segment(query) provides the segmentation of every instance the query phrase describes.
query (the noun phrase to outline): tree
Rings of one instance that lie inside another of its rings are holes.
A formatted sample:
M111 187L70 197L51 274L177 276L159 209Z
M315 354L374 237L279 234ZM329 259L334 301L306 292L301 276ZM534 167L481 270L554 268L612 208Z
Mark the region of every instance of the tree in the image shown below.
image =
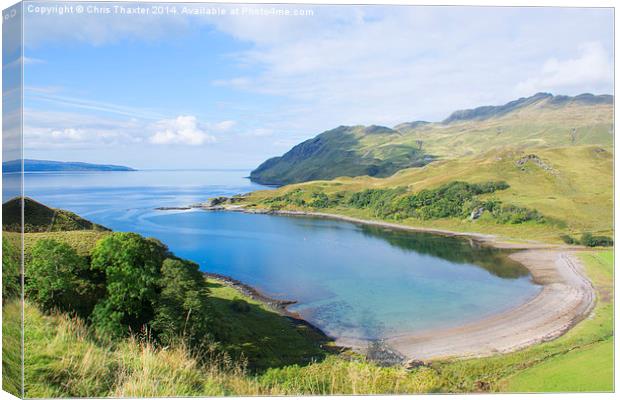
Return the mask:
M197 264L189 261L174 258L167 258L162 264L161 293L156 308L152 328L157 334L160 341L165 344L169 344L176 339L180 337L187 340L188 344L194 348L198 348L208 343L211 336L209 331L212 320L208 297L209 293L206 281Z
M161 265L168 251L160 242L152 239L146 239L137 234L117 232L110 235L98 242L93 251L92 255L91 268L95 271L99 271L105 274L106 286L106 295L96 306L92 315L92 322L101 333L117 336L128 334L129 330L138 331L153 318L155 305L160 291L159 281L161 277Z
M43 239L36 242L32 249L30 262L26 265L25 276L25 290L27 296L45 311L56 309L61 311L74 312L83 317L88 316L101 294L102 288L96 282L89 270L88 264L85 258L78 255L76 251L68 245L51 239Z

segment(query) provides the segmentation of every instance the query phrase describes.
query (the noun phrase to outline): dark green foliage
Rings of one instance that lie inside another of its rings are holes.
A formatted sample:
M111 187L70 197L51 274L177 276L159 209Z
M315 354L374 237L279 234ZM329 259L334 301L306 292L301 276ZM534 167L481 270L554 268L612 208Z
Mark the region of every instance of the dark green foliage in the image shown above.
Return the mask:
M27 297L45 311L55 310L76 312L80 317L85 317L90 314L95 304L101 297L103 291L94 274L89 268L86 258L79 256L75 250L66 244L49 239L45 239L37 242L32 249L30 260L25 272L25 291Z
M372 210L374 215L379 217L399 220L412 217L426 220L453 217L466 218L474 208L482 207L486 209L498 207L498 202L491 200L484 203L477 200L475 196L509 188L508 184L504 182L488 182L480 184L472 184L464 182L454 181L434 189L425 189L415 194L402 195L407 191L403 188L389 189L370 189L355 193L350 197L348 205L357 208L364 208Z
M579 241L570 236L571 235L563 234L565 235L561 235L560 237L564 243L571 245L574 244L579 244Z
M13 298L19 297L21 293L20 270L21 268L20 253L15 244L11 243L8 238L2 237L2 298L3 302Z
M599 246L606 247L613 246L613 238L605 236L595 236L588 232L582 234L580 241L580 243L585 246L591 247L595 247Z
M447 218L468 218L473 210L482 210L491 215L498 223L507 224L516 224L532 221L538 223L549 222L538 211L511 205L504 205L496 199L489 199L481 200L478 196L509 188L508 183L501 181L492 181L475 184L457 181L453 181L434 189L425 189L411 195L406 188L400 187L389 189L369 189L348 194L342 193L337 193L331 196L319 191L307 192L300 188L295 189L282 195L264 201L274 210L280 209L289 205L319 209L335 207L350 207L370 210L374 216L382 219L401 220L409 218L428 220Z
M492 210L492 214L499 223L506 224L518 224L529 221L535 221L543 224L545 221L544 217L537 210L533 210L521 207L512 206L511 205L497 207Z
M91 318L97 329L103 333L118 336L126 334L128 328L135 332L143 328L145 324L153 318L155 305L159 297L160 291L161 266L164 259L167 255L167 249L160 243L154 240L146 239L135 233L114 233L100 241L93 250L91 266L93 270L103 272L106 280L106 297L98 303L94 310Z
M236 312L242 313L246 313L250 311L250 306L245 300L237 298L236 298L231 301L231 309Z
M161 293L155 309L155 316L151 324L151 326L162 344L171 344L178 338L182 338L194 349L202 347L210 341L211 316L212 312L209 305L209 292L206 281L197 264L185 260L168 258L163 261L161 272Z

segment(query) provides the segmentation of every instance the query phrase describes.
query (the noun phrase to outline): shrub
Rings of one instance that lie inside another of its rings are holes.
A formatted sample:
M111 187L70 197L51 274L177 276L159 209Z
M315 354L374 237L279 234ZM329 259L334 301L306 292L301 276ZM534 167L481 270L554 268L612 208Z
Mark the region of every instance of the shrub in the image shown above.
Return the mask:
M562 235L560 237L564 243L571 245L573 244L577 244L580 242L578 241L572 237L566 234Z
M594 236L588 232L584 232L580 240L580 243L585 246L592 247L602 246L605 247L613 246L613 239L609 237L605 236Z
M21 263L19 250L7 239L3 237L2 240L2 299L5 303L8 299L19 297L21 293L20 271Z
M102 288L96 281L95 275L91 273L86 259L78 255L76 251L68 245L51 239L41 239L32 248L30 261L27 266L25 291L27 296L45 311L56 309L63 311L73 311L83 317L89 315L102 293Z
M231 309L236 312L245 313L249 312L250 310L250 306L245 300L237 298L236 298L232 300L231 305Z
M206 281L197 264L185 260L168 258L163 261L161 272L161 294L155 310L155 316L151 325L161 342L165 344L172 344L176 338L180 337L186 340L191 347L200 347L204 344L208 344L210 336L209 331L212 318L208 300L209 292Z
M91 268L95 271L99 271L105 274L106 284L106 296L96 305L91 318L93 323L101 333L116 336L128 334L128 328L135 331L139 330L153 318L155 305L158 299L160 291L161 265L168 252L166 248L158 241L146 239L135 233L126 233L116 232L99 241L92 252Z

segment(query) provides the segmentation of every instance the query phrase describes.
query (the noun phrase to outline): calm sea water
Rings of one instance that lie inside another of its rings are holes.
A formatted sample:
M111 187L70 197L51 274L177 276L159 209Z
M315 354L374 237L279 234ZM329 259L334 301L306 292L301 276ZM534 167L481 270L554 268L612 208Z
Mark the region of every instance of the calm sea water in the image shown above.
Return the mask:
M341 338L368 339L384 338L408 332L455 325L492 314L522 303L539 291L540 287L531 283L528 272L518 264L510 261L499 251L481 247L467 240L417 233L408 233L324 219L200 211L156 211L155 207L188 205L215 196L242 193L265 188L246 180L247 171L140 171L136 172L72 173L31 173L25 177L25 194L48 205L73 211L95 222L119 231L131 231L161 239L176 255L196 261L203 270L227 275L254 286L271 297L299 301L291 309L329 334Z

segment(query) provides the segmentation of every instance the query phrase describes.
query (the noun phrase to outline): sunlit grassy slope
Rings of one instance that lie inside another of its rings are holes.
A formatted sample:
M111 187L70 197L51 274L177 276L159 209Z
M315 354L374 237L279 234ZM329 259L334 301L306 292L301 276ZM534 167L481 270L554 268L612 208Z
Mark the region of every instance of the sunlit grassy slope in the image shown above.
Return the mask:
M138 339L112 341L95 337L90 329L80 321L60 314L44 315L28 302L25 306L25 377L27 397L120 397L246 395L367 394L496 391L609 391L612 387L613 300L612 251L584 253L587 272L597 291L597 304L592 317L583 321L561 338L510 354L486 358L457 361L442 361L410 371L400 367L380 367L359 357L348 359L331 354L307 365L291 364L253 373L245 369L241 363L216 352L202 364L182 346L159 348ZM257 337L272 336L284 340L299 334L284 321L273 324L266 319ZM254 304L251 299L231 288L212 285L214 300L228 301L232 298L240 298ZM234 311L224 306L228 318L235 318ZM8 312L19 313L19 307L7 307ZM257 351L271 351L258 345ZM241 317L239 324L249 323ZM283 352L288 344L282 343ZM242 340L258 340L247 337Z
M541 363L516 374L506 380L502 386L506 391L519 392L531 392L612 391L614 387L614 340L611 336L573 350L556 355ZM590 275L599 282L597 293L598 297L597 318L606 317L611 321L613 310L613 252L609 252L583 254L582 258L586 264ZM596 329L596 324L588 320L579 329Z
M422 165L435 159L449 159L507 149L545 148L586 145L610 146L613 141L613 97L584 95L570 97L540 93L528 98L520 99L502 106L489 106L455 112L443 122L430 123L421 121L399 124L393 128L374 126L342 126L323 133L296 146L282 156L269 159L251 173L251 178L258 182L272 184L286 184L323 179L332 179L339 176L368 176L384 177L404 168Z
M533 224L503 225L483 219L475 221L450 219L426 221L420 220L405 220L400 223L464 231L472 231L494 233L513 238L546 240L553 242L559 240L559 234L566 233L579 234L587 230L602 234L610 234L612 229L613 203L613 155L611 146L585 145L554 148L510 149L494 150L478 155L462 157L434 162L424 167L405 169L387 178L358 177L354 178L340 178L330 181L318 181L286 186L276 190L255 192L248 197L247 202L259 204L267 199L298 188L303 188L310 192L314 190L331 193L360 191L369 188L382 188L405 187L412 192L433 188L455 180L476 183L491 181L505 181L510 185L509 189L495 192L489 195L508 204L535 209L557 222L550 224ZM362 210L342 208L322 211L369 218ZM536 159L524 158L535 154Z

